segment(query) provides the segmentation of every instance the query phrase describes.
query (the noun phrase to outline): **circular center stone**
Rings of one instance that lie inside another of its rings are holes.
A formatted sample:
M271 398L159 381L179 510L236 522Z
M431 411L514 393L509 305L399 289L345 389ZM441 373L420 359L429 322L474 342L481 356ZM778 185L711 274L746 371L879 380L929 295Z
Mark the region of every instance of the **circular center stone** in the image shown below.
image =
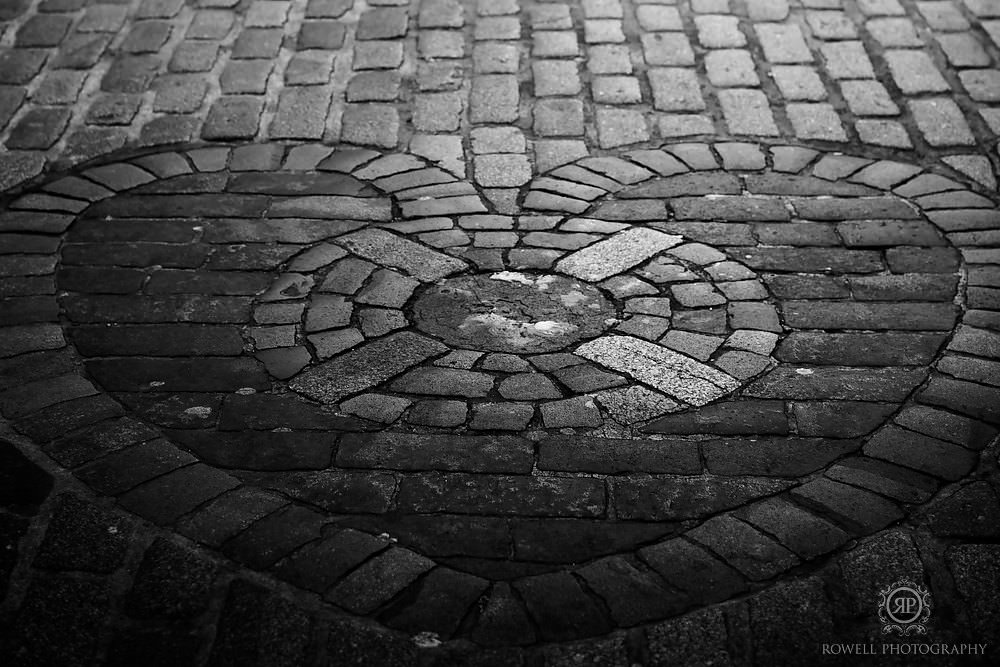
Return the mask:
M514 353L556 352L577 341L597 336L615 321L615 308L596 288L564 276L548 275L541 276L505 271L492 274L459 277L445 280L424 292L417 300L414 307L414 318L417 328L438 337L452 346L468 349Z

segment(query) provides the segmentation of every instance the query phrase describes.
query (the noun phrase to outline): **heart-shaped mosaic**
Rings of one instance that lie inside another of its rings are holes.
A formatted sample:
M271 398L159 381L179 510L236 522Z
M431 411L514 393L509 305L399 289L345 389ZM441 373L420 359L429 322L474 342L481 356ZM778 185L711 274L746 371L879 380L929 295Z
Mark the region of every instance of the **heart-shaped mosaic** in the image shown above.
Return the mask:
M550 603L578 614L546 625L554 639L585 636L670 615L704 601L724 598L899 519L942 481L966 475L989 434L989 409L971 404L958 415L944 411L959 381L929 370L957 324L960 260L946 233L990 201L947 178L899 163L826 155L802 148L688 144L565 165L502 197L417 157L320 146L253 146L160 153L91 168L20 197L6 216L67 231L59 253L59 302L68 338L83 358L86 375L126 410L75 433L51 433L27 417L16 424L82 479L148 518L318 593L341 607L410 630L483 634L496 605L510 604L509 581L535 617ZM462 611L448 628L418 611L452 590ZM393 579L377 591L364 583L388 571ZM5 414L34 414L5 398ZM970 349L961 328L948 349ZM965 438L936 426L943 418ZM712 572L707 590L696 572ZM592 601L603 597L611 620Z

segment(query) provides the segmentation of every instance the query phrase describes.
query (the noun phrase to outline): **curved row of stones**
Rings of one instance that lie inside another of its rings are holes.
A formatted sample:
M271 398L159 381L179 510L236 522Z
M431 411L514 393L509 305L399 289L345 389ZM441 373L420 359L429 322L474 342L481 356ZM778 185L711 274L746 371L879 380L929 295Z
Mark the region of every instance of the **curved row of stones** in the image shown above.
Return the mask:
M473 575L462 559L424 556L341 521L335 526L322 508L343 515L339 500L373 492L342 471L269 475L267 461L227 447L224 427L199 447L198 431L168 430L187 450L170 445L160 431L130 417L75 370L7 389L0 396L0 411L55 459L101 493L115 495L123 506L257 568L266 569L355 613L374 615L395 628L470 637L483 643L519 643L590 636L660 618L735 594L900 519L909 507L926 501L942 482L966 475L1000 419L994 370L998 354L995 240L998 219L994 204L953 180L905 164L820 154L804 148L689 144L615 158L585 158L548 182L538 178L522 202L536 210L576 215L590 205L564 191L575 183L619 193L587 214L593 220L646 220L646 227L716 245L738 205L757 200L741 190L752 182L793 192L792 210L810 220L826 221L856 249L837 253L788 241L771 248L741 249L749 266L774 271L763 251L779 251L787 271L809 273L808 260L876 262L862 273L912 265L951 276L959 261L915 210L893 197L807 199L803 191L823 185L821 194L844 194L838 188L873 188L911 199L965 256L969 311L930 375L918 368L848 369L780 366L749 387L744 398L665 418L661 433L790 433L774 422L742 424L717 419L742 404L762 418L791 383L800 398L840 397L861 415L831 439L768 437L692 440L676 437L652 450L645 441L552 436L533 446L517 438L422 439L421 434L332 436L281 438L291 418L315 429L358 428L286 395L268 410L260 394L240 390L220 401L223 421L242 411L242 428L261 429L285 454L363 467L399 469L405 459L419 472L407 481L458 506L521 509L544 504L561 517L538 527L580 529L571 518L601 518L607 510L606 483L611 485L616 515L622 517L622 499L642 488L618 475L639 472L646 478L648 520L667 520L579 566L536 573L524 569L501 582ZM282 170L350 170L399 157L318 147L252 146L157 154L86 170L16 199L0 217L4 231L32 235L62 233L90 204L141 185L187 174L194 192L224 170L233 172ZM106 359L95 359L86 370L138 415L154 424L189 429L219 418L201 393L188 402L177 377L162 381L164 366L147 375L99 372ZM221 225L197 231L216 235L224 227L234 255L238 242L307 234L307 245L328 239L332 222L316 219L337 195L323 195L324 204L279 220L240 220L241 213L226 209ZM665 216L660 192L626 199L621 191L642 181L685 183L678 197L702 197L733 171L746 170L738 192L714 198L715 213ZM34 312L7 350L63 349L56 301L52 296L17 296L10 307ZM186 321L240 322L249 317L250 297L239 300L247 315L233 319L234 297L169 296L138 315L156 323L180 313ZM74 323L127 321L131 310L115 283L130 269L100 269L110 287L97 298L71 294L63 299L65 312ZM192 225L84 217L71 231L95 241L167 239ZM76 326L73 342L85 356L100 357L140 333L137 326L115 342L113 330L87 338L86 326ZM913 329L947 331L953 326L952 286L939 303L923 304ZM425 199L421 217L471 215L472 200L463 195ZM71 266L87 254L81 243L63 248L60 285L68 291L86 268ZM906 353L930 364L946 335L938 334L930 346L910 337ZM211 216L205 209L183 212L191 200L174 186L169 205L174 216ZM807 277L813 297L830 298L835 283L863 280ZM861 342L869 333L827 333L835 346ZM880 212L889 222L852 223L851 211ZM32 353L32 363L67 364L65 353ZM219 206L243 206L254 198L220 196ZM825 314L838 301L816 301L808 312ZM212 361L194 358L185 371L207 371ZM885 306L882 317L914 316L912 311ZM473 246L462 259L502 254ZM819 329L894 329L883 326L815 326ZM149 184L140 200L162 208ZM25 270L13 290L44 272ZM40 265L43 259L15 259L11 267ZM243 480L282 490L302 505ZM468 527L486 535L492 526L471 521ZM157 344L168 351L173 343L160 332ZM571 493L583 501L557 509ZM828 272L851 273L850 266L830 266ZM480 258L478 269L503 271ZM234 470L227 474L191 455ZM802 229L780 217L790 235ZM893 422L860 441L890 416ZM815 342L814 356L832 350ZM883 256L877 246L900 246ZM228 343L243 353L240 336ZM233 380L259 377L246 371ZM430 513L450 509L429 504Z

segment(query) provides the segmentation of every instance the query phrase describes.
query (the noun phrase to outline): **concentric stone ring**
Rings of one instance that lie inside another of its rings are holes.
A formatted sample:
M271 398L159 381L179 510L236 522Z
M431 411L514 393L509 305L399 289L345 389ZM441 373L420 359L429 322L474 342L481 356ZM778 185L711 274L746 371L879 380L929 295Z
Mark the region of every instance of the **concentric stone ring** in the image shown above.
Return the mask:
M754 272L711 247L647 227L570 216L551 218L547 235L557 240L563 234L575 248L547 270L527 272L512 250L489 272L433 247L441 233L394 233L383 228L361 229L308 248L292 258L254 306L254 323L244 334L277 380L291 379L288 386L297 393L369 420L466 429L521 431L529 427L606 429L605 420L622 428L694 405L703 405L726 395L767 368L781 328L765 287ZM459 228L485 224L515 228L518 217L493 215L459 217Z
M66 233L58 254L57 295L36 304L38 336L70 343L82 366L3 393L0 410L55 461L126 508L255 568L317 593L337 608L404 630L490 643L525 642L581 638L657 620L758 587L787 571L901 519L947 482L967 475L1000 420L996 390L978 383L974 357L988 353L991 293L979 288L955 247L976 243L996 204L947 177L893 161L822 154L802 147L688 143L567 164L506 195L480 190L441 167L411 156L313 145L214 147L146 155L84 169L21 195L4 214L9 227ZM58 369L77 360L64 350L47 362Z

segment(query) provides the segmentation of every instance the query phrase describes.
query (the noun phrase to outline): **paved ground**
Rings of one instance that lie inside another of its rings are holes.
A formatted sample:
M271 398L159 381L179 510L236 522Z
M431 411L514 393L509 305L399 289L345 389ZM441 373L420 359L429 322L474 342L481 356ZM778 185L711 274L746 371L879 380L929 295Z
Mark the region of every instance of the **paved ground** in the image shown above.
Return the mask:
M959 664L968 657L910 654L938 646L996 645L1000 623L1000 444L1000 259L995 174L1000 93L1000 3L861 0L521 3L295 1L94 3L46 0L0 5L0 206L0 534L0 653L18 664L634 665ZM879 595L902 581L927 590L931 606L926 635L883 635ZM828 655L856 643L878 656Z

